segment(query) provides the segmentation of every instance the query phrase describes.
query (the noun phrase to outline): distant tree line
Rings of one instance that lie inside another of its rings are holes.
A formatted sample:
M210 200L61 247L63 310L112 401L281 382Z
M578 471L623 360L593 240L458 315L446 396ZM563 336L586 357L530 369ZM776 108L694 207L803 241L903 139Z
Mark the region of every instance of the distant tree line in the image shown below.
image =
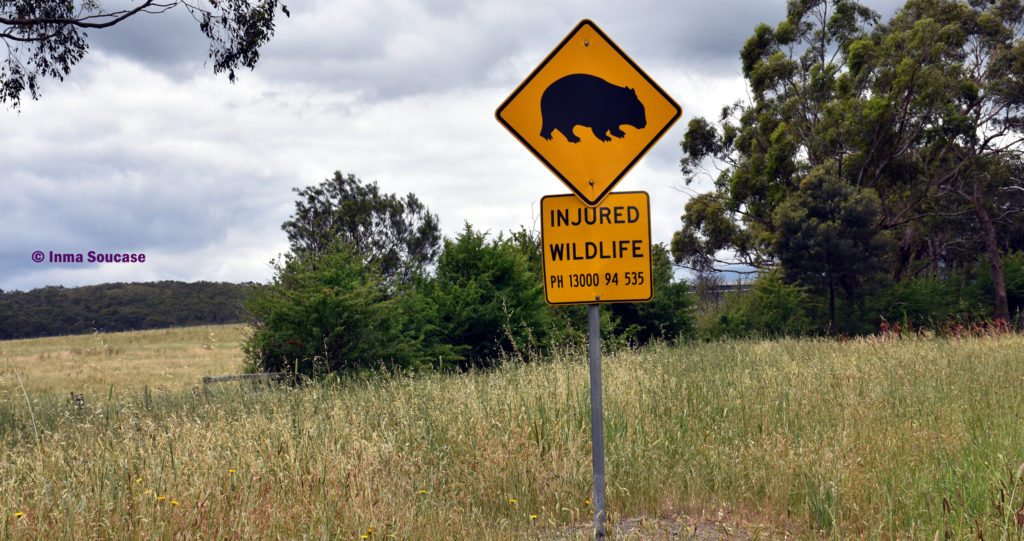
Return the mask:
M231 283L162 281L149 283L114 283L71 288L59 287L44 287L25 292L0 292L0 339L9 339L89 333L95 330L110 332L196 325L236 323L242 320L242 307L252 288L252 284L235 284Z

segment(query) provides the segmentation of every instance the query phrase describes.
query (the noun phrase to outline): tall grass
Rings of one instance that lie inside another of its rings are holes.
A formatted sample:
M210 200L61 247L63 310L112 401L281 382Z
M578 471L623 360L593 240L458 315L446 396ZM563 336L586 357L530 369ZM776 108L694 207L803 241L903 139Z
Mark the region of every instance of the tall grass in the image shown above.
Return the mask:
M5 395L0 404L0 538L388 539L586 539L591 515L588 381L584 352L563 352L548 361L462 375L425 374L356 378L297 388L224 385L205 392L135 390L86 398L83 406L59 394L34 394L29 401ZM913 538L1020 538L1024 492L1019 466L1024 462L1024 339L1017 337L960 340L726 342L625 352L605 357L605 407L608 501L614 533L636 517L722 516L748 535L880 539Z

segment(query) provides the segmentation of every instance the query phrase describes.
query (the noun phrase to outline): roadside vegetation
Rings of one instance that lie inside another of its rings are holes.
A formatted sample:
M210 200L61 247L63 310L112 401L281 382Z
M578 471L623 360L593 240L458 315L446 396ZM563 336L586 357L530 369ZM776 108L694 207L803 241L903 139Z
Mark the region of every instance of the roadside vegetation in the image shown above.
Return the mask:
M23 344L3 342L0 406L0 539L106 538L519 539L586 539L591 517L588 382L584 350L563 350L530 364L505 362L490 370L464 373L371 374L335 377L297 387L223 383L192 391L195 378L164 390L158 365L116 384L113 393L99 386L75 402L67 392L81 387L75 376L36 387L37 374L12 365L11 357L27 353ZM1013 335L955 339L889 336L840 342L826 339L720 341L617 351L605 360L605 414L611 523L621 537L639 519L670 521L682 533L698 517L712 517L746 538L934 538L1016 538L1022 531L1024 441L1023 338ZM204 328L124 343L120 334L101 338L125 349L109 362L153 348L175 350L183 343L201 347ZM60 338L33 348L74 349ZM241 351L232 349L233 366L242 364Z

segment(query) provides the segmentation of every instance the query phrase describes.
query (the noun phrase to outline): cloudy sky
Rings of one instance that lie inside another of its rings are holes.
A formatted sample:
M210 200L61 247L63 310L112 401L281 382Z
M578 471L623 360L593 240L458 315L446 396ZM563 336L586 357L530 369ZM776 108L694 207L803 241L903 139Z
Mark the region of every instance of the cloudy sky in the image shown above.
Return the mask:
M116 281L186 280L265 281L273 274L268 262L288 249L281 225L295 209L292 188L316 184L338 170L378 182L385 192L414 193L439 215L445 235L454 235L466 222L495 234L524 226L534 230L541 196L568 192L562 184L494 120L494 110L582 18L592 19L684 108L683 117L615 189L650 192L653 242L669 242L687 198L680 190L679 142L690 117L714 115L723 105L746 96L738 59L740 47L758 22L776 23L784 17L785 0L638 0L633 2L444 0L293 0L254 72L243 72L235 85L206 66L206 44L195 23L183 10L133 19L111 29L92 32L90 53L63 83L47 83L40 101L25 101L20 112L0 108L0 290L25 290L48 285L74 286ZM131 252L147 254L143 264L67 264L32 261L35 252ZM897 0L864 1L887 18L901 2Z

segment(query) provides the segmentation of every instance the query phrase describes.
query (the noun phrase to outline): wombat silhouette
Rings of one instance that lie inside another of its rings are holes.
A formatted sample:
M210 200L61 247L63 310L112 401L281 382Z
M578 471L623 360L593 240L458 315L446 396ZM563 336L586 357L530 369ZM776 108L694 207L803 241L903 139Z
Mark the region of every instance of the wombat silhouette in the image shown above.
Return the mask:
M552 140L553 131L558 130L570 143L578 143L581 139L573 134L573 128L578 125L591 128L596 138L604 142L612 141L607 134L622 139L626 134L618 127L628 125L641 130L646 126L645 108L633 88L616 86L599 77L588 74L578 73L565 76L551 83L543 93L541 99L542 127L540 135L547 140Z

